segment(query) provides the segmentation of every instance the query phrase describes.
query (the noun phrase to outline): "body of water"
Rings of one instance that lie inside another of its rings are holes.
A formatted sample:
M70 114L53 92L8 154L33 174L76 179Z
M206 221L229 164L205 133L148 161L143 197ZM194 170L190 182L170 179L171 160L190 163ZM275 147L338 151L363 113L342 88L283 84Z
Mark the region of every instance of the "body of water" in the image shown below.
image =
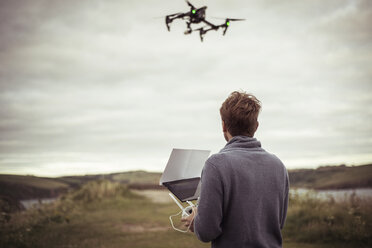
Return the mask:
M350 196L354 194L358 197L363 199L366 198L372 198L372 188L359 189L355 189L333 190L312 190L303 188L300 188L296 189L290 189L290 193L293 194L305 195L308 194L309 196L318 197L316 198L326 199L332 197L337 201L341 201L350 198Z
M53 202L58 198L43 198L41 199L37 199L21 200L20 202L22 205L26 210L31 208L34 207L36 208L43 204L48 204Z
M302 188L298 188L296 189L290 189L290 194L295 194L304 195L308 194L310 196L325 199L332 197L337 201L341 201L347 199L354 194L358 197L363 199L364 198L372 198L372 188L362 189L356 189L334 190L313 190ZM158 198L164 199L164 202L171 202L171 199L168 194L168 191L139 190L136 190L136 193L143 195L145 195L150 198L156 198L156 200L160 200ZM33 207L37 208L42 204L46 204L54 202L58 198L44 198L40 199L21 200L20 202L26 210Z

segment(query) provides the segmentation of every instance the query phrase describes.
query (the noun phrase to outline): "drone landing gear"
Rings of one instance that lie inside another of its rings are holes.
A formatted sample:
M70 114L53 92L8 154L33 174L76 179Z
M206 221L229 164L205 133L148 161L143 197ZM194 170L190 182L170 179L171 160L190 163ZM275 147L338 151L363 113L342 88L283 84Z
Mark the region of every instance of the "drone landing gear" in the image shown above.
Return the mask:
M199 32L200 38L202 43L203 42L204 36L204 34L207 32L203 30L205 29L201 28L200 27Z
M175 19L182 18L182 19L184 18L184 14L180 13L176 13L174 14L173 14L165 16L165 21L168 31L170 31L170 25Z
M225 35L228 27L226 27L223 32L223 35Z
M169 17L170 16L166 16L165 20L168 31L170 31L170 25L168 25L172 22Z
M186 22L187 26L187 30L183 33L186 34L184 35L191 34L193 30L192 30L191 26L191 22Z
M200 29L196 29L193 31L199 31L199 35L202 43L204 39L204 35L208 32L212 30L213 30L217 31L219 28L219 26L214 26L208 29L204 29L204 27L198 28Z

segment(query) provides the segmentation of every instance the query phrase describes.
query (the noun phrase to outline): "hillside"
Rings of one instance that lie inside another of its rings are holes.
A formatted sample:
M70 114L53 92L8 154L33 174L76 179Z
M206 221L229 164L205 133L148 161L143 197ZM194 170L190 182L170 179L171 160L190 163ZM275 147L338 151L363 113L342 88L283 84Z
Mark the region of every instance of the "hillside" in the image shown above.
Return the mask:
M26 199L39 197L43 198L48 197L55 197L62 192L66 192L70 185L66 183L60 181L53 178L47 178L32 176L6 175L0 175L0 196L5 197L10 197L17 200L22 199Z
M321 190L330 189L339 189L362 188L372 188L372 164L367 164L369 165L353 166L349 167L344 165L338 166L328 166L320 167L316 169L307 169L289 170L289 176L291 187L302 188L308 188Z
M163 188L158 185L161 173L152 173L144 171L132 171L120 173L74 176L69 176L54 178L50 178L31 176L9 175L0 175L0 200L4 199L8 202L28 199L56 197L58 195L72 189L78 188L82 185L90 181L94 181L100 179L105 179L112 182L116 182L127 185L129 188L140 189L158 189ZM290 183L292 188L332 189L365 188L372 188L372 164L357 166L350 167L346 166L330 166L320 167L316 169L305 169L289 170Z
M142 171L130 171L132 172L117 173L101 175L68 176L55 178L49 178L32 176L12 175L0 175L0 198L10 198L14 200L21 200L37 198L44 198L55 197L62 193L74 188L78 188L82 185L90 181L94 181L100 179L105 179L113 182L117 182L128 185L131 188L159 188L158 184L161 174L162 173L153 173Z

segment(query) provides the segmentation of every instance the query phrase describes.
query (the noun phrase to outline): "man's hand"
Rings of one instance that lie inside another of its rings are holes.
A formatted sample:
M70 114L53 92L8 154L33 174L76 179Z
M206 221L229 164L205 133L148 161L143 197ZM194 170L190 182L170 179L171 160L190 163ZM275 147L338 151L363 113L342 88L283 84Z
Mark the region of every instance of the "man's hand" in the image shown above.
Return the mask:
M181 221L185 223L184 225L189 228L190 231L193 232L194 232L194 227L193 223L194 221L194 217L195 217L197 213L197 209L196 207L192 207L192 213L188 216L181 219Z

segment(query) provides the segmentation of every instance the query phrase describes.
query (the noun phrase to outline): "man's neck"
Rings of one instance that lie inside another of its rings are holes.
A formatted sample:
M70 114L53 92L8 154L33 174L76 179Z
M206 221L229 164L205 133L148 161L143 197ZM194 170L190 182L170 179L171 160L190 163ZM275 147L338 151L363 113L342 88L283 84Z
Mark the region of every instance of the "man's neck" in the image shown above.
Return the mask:
M234 137L227 131L225 132L224 133L224 137L227 142L228 142Z

